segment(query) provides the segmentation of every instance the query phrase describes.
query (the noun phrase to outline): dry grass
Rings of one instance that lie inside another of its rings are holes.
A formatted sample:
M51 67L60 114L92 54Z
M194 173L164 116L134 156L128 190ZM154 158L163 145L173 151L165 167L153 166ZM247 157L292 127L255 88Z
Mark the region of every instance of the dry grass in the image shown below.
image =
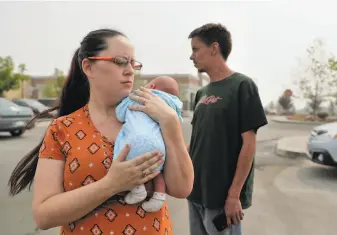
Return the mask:
M318 121L323 122L321 121L328 122L335 122L337 121L337 117L328 117L324 120L321 119L317 117L315 117L311 115L299 114L294 114L296 115L291 115L287 116L288 121L289 120L300 121Z

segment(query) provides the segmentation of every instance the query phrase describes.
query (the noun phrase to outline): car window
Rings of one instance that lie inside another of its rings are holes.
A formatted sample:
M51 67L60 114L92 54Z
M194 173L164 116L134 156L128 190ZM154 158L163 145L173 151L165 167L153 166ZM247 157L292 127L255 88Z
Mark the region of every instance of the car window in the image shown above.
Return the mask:
M56 102L56 99L54 98L44 98L42 99L38 99L38 101L46 106L51 107L55 106Z
M28 106L26 103L20 100L17 100L13 101L13 102L21 106Z
M29 105L33 107L39 108L43 108L47 107L45 105L41 103L36 100L31 100L27 99L23 101L25 102Z
M0 98L0 107L12 107L10 106L18 107L18 105L11 101L3 98Z

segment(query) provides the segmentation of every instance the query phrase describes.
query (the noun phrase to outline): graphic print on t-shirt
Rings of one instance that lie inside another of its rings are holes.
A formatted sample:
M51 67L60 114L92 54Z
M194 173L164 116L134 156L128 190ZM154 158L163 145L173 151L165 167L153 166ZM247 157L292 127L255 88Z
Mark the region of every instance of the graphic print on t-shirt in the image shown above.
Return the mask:
M209 95L204 95L204 96L200 98L199 102L198 102L196 107L198 107L198 105L203 104L207 105L211 104L215 104L216 103L220 100L222 100L222 98L218 96L211 95L207 96Z

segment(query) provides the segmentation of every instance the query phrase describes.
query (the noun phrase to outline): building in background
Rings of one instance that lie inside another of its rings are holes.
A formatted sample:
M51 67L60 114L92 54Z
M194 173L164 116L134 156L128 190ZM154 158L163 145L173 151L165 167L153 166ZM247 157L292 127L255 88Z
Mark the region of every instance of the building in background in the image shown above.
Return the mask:
M154 78L160 76L170 76L177 80L180 86L180 93L179 97L183 103L183 109L186 111L191 111L193 107L193 104L197 90L209 83L209 79L207 75L202 74L198 74L197 76L189 74L139 74L135 76L134 89L136 89L146 84ZM12 90L6 93L5 92L5 97L9 99L21 98L26 98L39 99L43 98L43 92L47 84L55 82L56 77L52 76L32 76L30 80L24 83L23 92L23 97L22 96L21 87L15 90Z
M19 88L14 90L11 90L5 93L5 97L8 99L29 98L35 99L44 98L43 93L45 86L49 83L55 82L56 78L57 77L49 76L31 76L29 80L24 82L22 88L21 83Z
M189 74L141 74L136 76L135 75L134 89L136 89L140 87L145 85L153 79L160 76L169 76L175 79L178 83L180 87L180 93L179 97L183 103L183 110L187 111L191 111L192 110L195 97L197 90L209 83L209 79L208 76L202 74L198 74L198 76L196 76Z
M24 82L20 84L19 88L10 90L4 93L4 97L11 100L13 99L22 98L27 98L29 94L28 95L28 90L30 86L30 80L26 81L24 81Z

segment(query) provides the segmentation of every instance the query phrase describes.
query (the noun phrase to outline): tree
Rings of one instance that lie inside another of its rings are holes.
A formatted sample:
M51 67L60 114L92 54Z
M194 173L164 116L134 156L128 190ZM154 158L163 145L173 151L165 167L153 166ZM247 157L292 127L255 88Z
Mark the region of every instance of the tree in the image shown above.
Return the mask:
M30 77L24 74L24 73L27 69L26 70L26 65L24 64L19 64L18 69L19 67L19 73L21 77L19 80L21 80L21 98L24 98L24 81L28 80L29 78Z
M320 96L316 90L315 89L315 93L307 93L309 94L307 96L308 100L307 104L309 108L311 113L313 116L317 116L317 115L321 109L321 105L324 101L323 97Z
M334 71L337 71L337 61L334 57L330 57L332 58L328 58L330 59L328 60L330 69Z
M304 98L308 99L308 105L311 109L311 113L315 116L317 116L317 114L320 110L322 102L324 102L326 97L332 94L334 88L334 84L336 80L336 75L332 69L335 65L330 60L326 58L324 47L324 44L321 40L317 39L308 47L307 51L307 55L306 60L303 67L302 67L298 77L296 78L296 82L304 97Z
M287 96L283 95L279 97L278 102L280 106L281 106L285 113L289 113L290 111L293 107L293 103L291 97L292 96Z
M13 60L10 56L6 56L8 57L0 57L0 97L3 97L5 92L10 90L19 88L20 83L24 81L29 79L30 77L24 74L26 67L24 64L20 64L19 67L19 73L15 73L14 70L15 70L15 66Z
M274 114L276 111L276 107L273 101L269 102L264 108L264 110L266 114Z
M271 111L273 111L275 109L275 105L273 101L271 101L268 105L268 109Z
M265 109L268 113L272 113L275 112L275 105L273 101L271 101L265 108Z
M335 114L335 103L334 105L335 101L334 103L331 99L329 103L329 114L330 116L334 116Z
M45 86L43 92L43 96L47 98L54 98L59 96L61 92L66 79L63 72L60 70L56 68L55 69L53 77L56 79L53 81L52 81Z

